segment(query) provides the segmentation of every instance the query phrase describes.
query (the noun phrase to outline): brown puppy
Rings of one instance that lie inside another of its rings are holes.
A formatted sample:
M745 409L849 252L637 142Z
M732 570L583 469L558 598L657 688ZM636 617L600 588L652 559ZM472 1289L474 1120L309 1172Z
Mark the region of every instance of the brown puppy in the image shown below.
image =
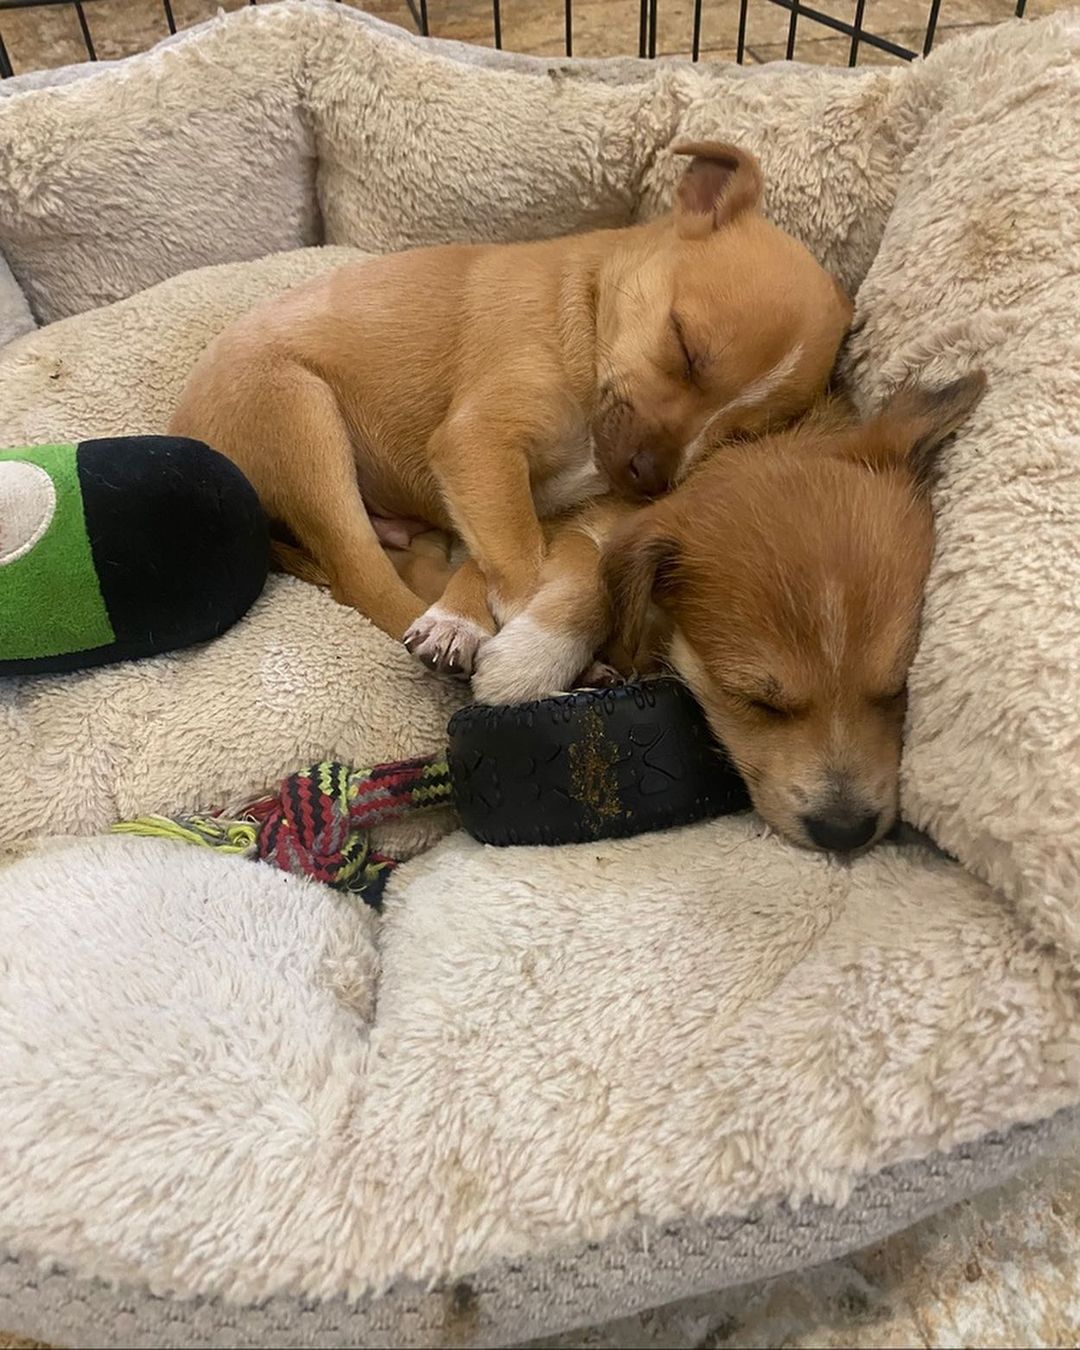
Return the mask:
M934 543L929 489L938 449L980 399L986 380L980 371L934 392L912 387L897 394L877 416L859 425L827 406L781 434L717 451L669 496L641 510L598 504L558 535L535 600L484 648L473 686L485 702L515 701L565 688L610 631L623 668L668 664L690 685L741 772L761 816L796 843L834 850L865 847L886 834L896 819L906 677L916 644L923 591Z
M170 431L203 439L233 458L253 482L269 514L283 524L327 576L336 599L354 606L432 665L468 673L479 643L493 630L488 605L500 621L522 609L534 591L545 550L540 520L610 488L641 498L665 492L713 440L763 427L805 409L823 386L851 314L848 301L807 250L760 215L761 178L755 159L732 146L710 144L679 147L690 159L672 215L647 225L521 245L457 245L415 250L345 267L265 303L227 328L200 358L170 424ZM426 522L458 534L477 567L459 577L453 592L429 611L384 554L372 517Z

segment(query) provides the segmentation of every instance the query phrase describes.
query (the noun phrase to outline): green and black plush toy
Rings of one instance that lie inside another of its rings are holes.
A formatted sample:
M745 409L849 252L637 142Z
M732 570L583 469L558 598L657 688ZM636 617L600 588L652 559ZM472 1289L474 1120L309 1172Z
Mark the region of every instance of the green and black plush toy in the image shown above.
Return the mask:
M201 442L176 437L135 436L87 440L80 443L0 450L0 675L67 671L157 654L215 638L239 619L261 593L268 573L269 528L253 487L235 465Z

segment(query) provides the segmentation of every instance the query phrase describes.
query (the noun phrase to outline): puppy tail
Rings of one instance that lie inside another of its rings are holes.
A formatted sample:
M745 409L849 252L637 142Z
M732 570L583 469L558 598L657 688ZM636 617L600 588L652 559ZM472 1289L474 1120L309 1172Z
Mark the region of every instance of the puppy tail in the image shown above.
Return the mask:
M271 566L273 570L294 576L310 584L325 588L330 586L329 578L312 557L299 547L276 539L272 539L270 549Z

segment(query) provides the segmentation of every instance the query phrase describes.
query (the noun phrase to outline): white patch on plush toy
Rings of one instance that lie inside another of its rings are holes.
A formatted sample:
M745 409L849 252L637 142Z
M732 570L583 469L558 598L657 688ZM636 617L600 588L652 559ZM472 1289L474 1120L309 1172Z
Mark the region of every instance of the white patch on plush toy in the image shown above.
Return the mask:
M28 553L42 538L52 521L56 508L56 490L50 475L39 466L25 461L0 461L0 566L7 565Z

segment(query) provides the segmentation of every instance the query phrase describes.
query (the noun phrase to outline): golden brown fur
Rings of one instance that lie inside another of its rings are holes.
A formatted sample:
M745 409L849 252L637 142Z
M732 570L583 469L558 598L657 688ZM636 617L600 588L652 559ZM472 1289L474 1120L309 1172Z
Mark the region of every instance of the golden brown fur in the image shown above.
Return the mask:
M894 824L907 672L915 650L923 591L934 543L928 487L937 450L980 398L985 380L980 372L938 391L905 389L871 420L860 424L833 402L784 432L717 451L676 491L642 510L601 502L567 524L551 546L551 561L534 602L483 649L473 687L488 702L531 697L561 686L607 638L611 655L624 671L670 665L689 683L748 784L757 809L776 829L798 843L840 850L867 846Z
M851 313L848 301L806 250L759 214L760 173L754 158L731 146L683 146L690 159L672 216L647 225L522 245L457 245L415 250L345 267L262 305L227 328L207 349L191 375L169 430L203 439L233 458L253 482L267 508L328 578L336 598L358 609L437 668L471 669L476 650L494 625L521 610L534 592L546 550L539 518L556 515L609 487L640 499L662 493L713 443L741 431L755 432L806 407L823 387ZM406 518L453 531L467 547L475 572L431 610L385 554L373 517Z
M607 562L623 646L632 645L642 616L642 578L648 578L673 627L666 657L701 700L713 728L745 777L756 806L769 823L796 842L841 850L870 844L892 828L898 808L898 778L907 673L915 651L923 592L934 543L928 484L935 452L981 396L984 378L977 374L938 392L905 391L868 423L847 427L817 418L763 446L734 448L705 465L683 491L643 513L613 543Z

